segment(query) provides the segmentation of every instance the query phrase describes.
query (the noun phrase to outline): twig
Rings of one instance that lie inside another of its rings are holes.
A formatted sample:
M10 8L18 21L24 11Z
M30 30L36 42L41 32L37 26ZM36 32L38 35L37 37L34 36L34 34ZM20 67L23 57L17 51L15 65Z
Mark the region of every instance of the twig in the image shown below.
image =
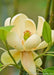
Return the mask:
M52 0L52 10L50 20L50 25L53 30L54 28L54 0Z
M48 23L49 20L50 13L51 1L53 0L48 0L47 5L46 11L45 18Z

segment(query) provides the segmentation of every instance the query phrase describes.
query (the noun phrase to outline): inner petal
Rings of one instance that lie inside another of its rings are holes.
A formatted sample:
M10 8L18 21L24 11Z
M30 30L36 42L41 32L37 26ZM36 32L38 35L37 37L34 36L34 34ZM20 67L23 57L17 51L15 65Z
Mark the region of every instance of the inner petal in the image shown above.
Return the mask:
M25 32L27 30L31 32L32 34L36 33L36 25L33 20L29 19L26 19L25 24Z
M31 50L35 50L38 45L40 44L41 40L41 39L38 35L34 34L28 38L24 44L25 50L28 50L26 51Z
M33 34L28 30L26 30L24 33L24 39L25 41Z
M25 29L25 21L27 18L27 16L23 14L19 14L15 16L14 16L11 21L11 25L14 25L14 28L11 30L17 33L21 40L23 39L23 33Z

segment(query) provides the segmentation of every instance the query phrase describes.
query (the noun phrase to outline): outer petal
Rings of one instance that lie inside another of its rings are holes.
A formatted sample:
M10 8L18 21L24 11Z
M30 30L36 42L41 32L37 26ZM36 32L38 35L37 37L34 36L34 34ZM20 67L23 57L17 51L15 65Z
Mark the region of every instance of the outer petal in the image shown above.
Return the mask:
M45 20L43 17L39 16L38 19L38 23L37 30L37 34L40 36L42 36L43 25Z
M14 64L13 60L12 60L7 51L6 51L2 54L1 59L2 63L5 65ZM20 58L20 52L19 52L16 50L10 50L10 52L14 58L17 63L19 62Z
M4 26L9 26L10 24L11 17L10 17L6 19L4 23Z
M36 75L36 69L35 64L33 60L32 52L25 52L21 53L21 61L24 68L30 75Z
M27 30L31 32L32 34L36 33L36 26L33 20L29 19L26 19L25 24L25 32Z
M17 14L19 15L14 16L11 21L11 25L14 25L14 28L12 28L12 31L16 32L22 40L23 38L23 34L25 27L25 21L27 18L28 17L23 14Z
M39 58L35 61L35 65L40 67L42 65L42 61L41 58ZM33 54L34 60L38 55L38 53L37 55L34 51Z
M21 42L18 36L15 32L9 32L7 36L7 41L10 46L17 49L18 50L23 50L23 47Z
M36 49L42 49L47 47L48 45L48 43L44 41L42 42L38 45Z
M54 30L52 30L52 41L54 44Z
M24 45L25 49L25 50L29 51L27 50L35 50L37 46L37 44L38 46L41 41L41 39L38 35L34 34L32 36L27 39Z

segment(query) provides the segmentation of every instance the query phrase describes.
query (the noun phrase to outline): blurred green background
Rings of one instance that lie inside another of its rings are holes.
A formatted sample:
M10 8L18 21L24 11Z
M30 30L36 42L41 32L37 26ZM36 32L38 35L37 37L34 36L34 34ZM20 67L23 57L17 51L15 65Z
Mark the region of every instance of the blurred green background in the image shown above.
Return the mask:
M15 14L22 13L26 14L27 16L35 21L36 24L37 22L38 16L42 16L45 17L46 8L47 4L47 0L0 0L0 26L3 26L4 24L5 19L8 17L13 17ZM18 70L16 68L12 67L7 67L7 68L0 72L0 75L18 75ZM51 66L54 65L53 60L52 62L53 58L51 57L47 57L47 61L46 64L47 66ZM1 47L5 48L4 47L2 43L1 41L0 43L0 47ZM0 49L0 54L1 56L2 52ZM52 51L54 48L53 46Z
M31 18L36 22L37 22L37 16L44 16L45 15L45 11L47 3L47 0L0 0L0 25L4 25L4 21L6 18L11 16L11 17L16 14L19 13L23 13L27 15L27 16Z

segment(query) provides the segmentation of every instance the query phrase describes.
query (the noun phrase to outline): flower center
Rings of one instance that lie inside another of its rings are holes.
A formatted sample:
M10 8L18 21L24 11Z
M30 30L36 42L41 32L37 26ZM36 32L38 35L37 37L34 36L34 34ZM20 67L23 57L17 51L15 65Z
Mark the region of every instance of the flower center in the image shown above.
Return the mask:
M31 35L31 32L27 30L24 32L24 38L25 42Z

